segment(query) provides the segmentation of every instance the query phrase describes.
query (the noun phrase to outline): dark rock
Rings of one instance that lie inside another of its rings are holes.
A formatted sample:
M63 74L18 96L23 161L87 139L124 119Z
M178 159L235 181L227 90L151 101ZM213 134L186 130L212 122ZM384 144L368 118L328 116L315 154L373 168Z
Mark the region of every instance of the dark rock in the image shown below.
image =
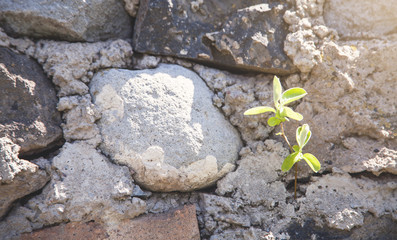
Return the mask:
M144 191L137 185L135 185L133 189L132 196L132 197L136 197L140 198L145 199L149 198L152 194L152 193L148 191Z
M23 55L17 54L8 49L0 47L0 137L8 137L15 143L21 146L20 154L24 155L33 154L47 149L53 146L62 136L62 131L60 127L61 121L60 113L56 109L57 99L54 87L44 74L40 66L34 61Z
M171 1L143 0L140 5L135 27L134 40L134 48L137 52L161 55L167 55L210 63L225 67L281 74L285 74L297 71L283 51L285 38L288 33L288 27L282 16L289 5L276 1L259 1L255 0L243 1L230 0L226 1L187 1L175 0Z
M43 38L72 41L93 41L104 40L112 38L131 38L132 32L132 25L131 20L123 5L122 1L116 0L65 0L61 1L55 0L47 0L39 2L35 0L2 0L0 3L0 25L8 34L20 36L25 36L37 38Z

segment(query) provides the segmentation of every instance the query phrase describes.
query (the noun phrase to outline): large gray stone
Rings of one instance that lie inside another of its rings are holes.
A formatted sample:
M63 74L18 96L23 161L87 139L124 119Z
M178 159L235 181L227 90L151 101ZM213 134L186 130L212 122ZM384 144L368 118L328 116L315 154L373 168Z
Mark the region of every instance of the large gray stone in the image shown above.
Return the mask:
M24 55L17 54L8 49L0 47L0 137L8 137L15 143L21 146L20 154L25 155L36 153L51 147L62 137L62 131L60 127L61 121L60 113L56 110L57 99L54 87L44 74L40 66L34 61Z
M116 0L67 0L63 1L51 0L40 1L30 0L2 0L0 3L0 25L10 34L37 38L58 39L70 41L95 41L113 38L130 38L132 33L132 27L131 20L124 8L122 1Z
M0 218L8 211L13 201L40 189L42 188L49 179L49 175L43 170L39 169L39 166L28 161L17 158L20 147L16 145L8 138L0 138Z
M145 0L140 2L134 33L134 50L144 53L173 56L214 63L222 66L281 74L290 73L296 70L283 50L283 43L288 32L287 25L283 20L283 15L288 5L277 1L259 1L255 0L245 1L188 1L175 0L171 1Z
M147 188L157 191L187 191L208 186L233 169L241 145L241 141L237 132L211 102L212 93L205 84L195 73L180 66L162 64L157 69L140 71L118 70L113 69L100 72L93 77L90 88L95 104L102 113L102 117L98 123L103 139L101 146L102 150L118 163L126 164L136 172L135 179Z

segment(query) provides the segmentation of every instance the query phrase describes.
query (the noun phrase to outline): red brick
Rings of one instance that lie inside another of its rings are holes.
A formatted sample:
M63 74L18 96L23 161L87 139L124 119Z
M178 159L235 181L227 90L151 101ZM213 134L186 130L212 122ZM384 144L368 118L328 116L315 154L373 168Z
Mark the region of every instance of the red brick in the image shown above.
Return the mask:
M133 219L127 219L117 224L111 229L106 230L102 224L91 222L86 223L80 222L74 222L46 228L22 235L19 239L22 240L78 240L82 239L87 240L93 239L128 240L200 240L198 225L196 214L196 209L194 205L187 205L185 206L171 210L165 213L157 214L149 214Z
M196 215L196 210L194 205L188 205L186 206L172 210L166 213L160 214L150 214L133 219L124 221L118 225L117 229L111 230L108 232L111 239L120 240L128 239L131 240L154 240L158 239L165 240L200 240L198 225Z
M72 223L63 224L38 230L31 233L23 234L20 238L20 240L69 240L92 239L108 239L108 235L107 235L105 230L100 224L93 222L84 223L82 222L70 222Z

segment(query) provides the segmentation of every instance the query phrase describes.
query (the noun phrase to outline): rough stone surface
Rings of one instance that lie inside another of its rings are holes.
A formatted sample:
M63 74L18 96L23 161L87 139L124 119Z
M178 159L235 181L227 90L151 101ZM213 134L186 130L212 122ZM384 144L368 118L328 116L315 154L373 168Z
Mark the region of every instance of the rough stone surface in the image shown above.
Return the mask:
M140 8L135 25L134 38L134 50L140 52L161 55L167 55L209 62L229 67L283 74L292 72L296 69L283 51L283 42L288 32L287 27L282 17L288 4L275 1L259 1L255 0L245 1L229 1L225 2L213 1L197 1L189 2L178 0L169 1L145 0L140 2Z
M27 202L25 206L31 213L29 220L33 229L37 229L51 224L70 221L74 222L87 221L96 221L111 225L123 219L135 217L145 212L146 208L145 202L138 198L131 197L133 191L134 185L128 168L112 164L89 143L77 141L73 143L65 143L60 152L52 161L52 166L53 172L51 181L43 190L42 194L36 196ZM20 229L20 232L29 231L28 229Z
M139 4L140 0L123 0L125 5L124 4L125 9L131 17L136 17L137 12L139 7Z
M4 138L0 138L0 206L0 218L6 214L10 207L13 201L40 189L49 181L49 175L37 165L25 160L17 158L20 148L17 144L16 146L10 139L2 137Z
M357 38L364 39L375 38L396 33L397 23L396 2L387 0L376 1L376 5L373 0L368 0L360 1L360 4L353 0L344 1L340 0L334 0L332 1L327 1L324 5L324 18L326 25L337 30L340 37L344 39L349 38Z
M395 173L397 167L395 154L397 143L397 128L396 124L397 114L395 103L397 99L392 89L397 89L395 66L390 63L396 60L396 52L397 34L385 33L375 38L365 38L349 40L339 40L338 31L328 29L323 18L323 2L312 3L309 7L301 3L297 5L294 11L287 11L284 17L290 25L291 35L297 35L297 41L310 45L314 48L308 52L301 51L298 55L293 54L288 56L297 61L301 59L314 59L312 64L306 64L300 77L301 83L295 82L287 83L288 87L301 86L310 94L296 107L297 111L303 114L305 122L310 125L313 133L312 140L305 150L316 155L323 163L323 170L332 170L333 166L346 172L355 173L366 171L370 171L377 175L383 172ZM333 11L342 12L353 4L350 0L341 4L329 3L325 9L334 7ZM377 8L371 8L371 14L375 19L385 14ZM287 133L293 136L298 123L288 124ZM358 9L369 9L368 2L364 1L357 9L351 9L354 13ZM307 175L310 169L301 169L302 176ZM343 17L339 23L349 28ZM317 51L315 59L310 56ZM366 31L377 31L372 27ZM357 22L364 21L361 17ZM369 16L365 19L374 19ZM320 37L327 32L326 36ZM387 4L383 1L381 5Z
M196 209L194 205L187 205L176 209L174 209L162 214L150 214L130 220L125 220L118 224L116 228L109 229L108 233L111 239L120 239L143 240L159 239L170 240L200 240L200 236L198 226L196 215Z
M261 115L251 116L248 117L243 115L244 111L251 107L262 105L272 105L272 81L273 75L265 75L261 74L252 76L237 75L196 64L194 69L205 81L208 86L214 93L212 97L213 103L216 106L221 109L232 125L236 126L240 133L243 140L249 145L257 141L262 141L270 136L268 134L274 129L267 125L267 121L266 116Z
M91 43L73 43L49 41L39 41L36 45L34 56L43 66L44 71L51 77L55 85L59 86L58 96L79 95L83 95L88 93L88 86L86 85L92 77L95 71L102 68L108 68L112 67L117 68L127 67L131 65L132 48L129 43L123 40Z
M117 0L104 0L100 1L96 0L69 0L60 2L55 0L48 0L39 3L33 0L16 0L5 0L0 2L0 25L5 29L7 33L22 36L37 38L66 40L69 41L93 41L106 40L112 38L130 38L132 33L132 26L131 21L127 13L124 9L122 2Z
M397 213L397 200L396 196L397 190L397 185L393 178L376 181L362 177L357 179L352 178L348 175L343 175L336 174L332 175L328 175L318 179L307 187L306 197L301 199L302 203L300 208L297 214L311 215L319 225L326 224L330 227L342 230L350 230L355 227L364 225L364 214L368 212L379 218L384 215L391 215L396 221Z
M87 94L88 95L82 96L72 96L64 97L60 98L57 108L58 110L63 112L63 116L64 122L62 126L64 134L64 138L69 141L72 140L86 140L93 139L97 144L101 141L98 128L94 122L100 118L100 114L93 104L91 102L91 96Z
M20 154L26 155L36 153L42 151L55 145L58 140L62 137L62 132L60 127L61 121L60 115L56 108L57 99L54 87L44 74L40 66L34 61L23 55L17 54L6 48L0 47L0 136L9 138L21 147Z
M255 152L245 153L239 163L237 170L228 174L217 183L218 187L216 191L220 194L232 193L232 198L240 198L244 200L244 202L252 204L262 204L269 205L274 204L275 201L283 201L286 197L286 190L283 183L279 182L280 168L284 158L288 155L288 150L283 147L281 143L278 143L273 140L268 140L263 144L258 144Z
M133 68L139 70L145 69L156 68L160 62L161 60L161 58L159 57L143 54L144 55L140 56L135 55L133 59Z
M91 91L95 104L102 113L102 118L98 121L103 140L101 147L104 152L117 162L128 165L136 172L135 179L149 189L159 191L188 191L211 185L222 176L233 169L241 144L238 134L219 111L211 104L211 93L203 81L193 72L178 66L161 64L157 69L140 71L118 70L109 70L100 72L91 80Z

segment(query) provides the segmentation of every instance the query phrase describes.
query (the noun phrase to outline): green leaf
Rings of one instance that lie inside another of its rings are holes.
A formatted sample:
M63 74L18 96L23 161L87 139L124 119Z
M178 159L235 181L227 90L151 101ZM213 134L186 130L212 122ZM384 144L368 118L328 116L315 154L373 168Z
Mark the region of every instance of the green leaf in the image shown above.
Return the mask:
M308 93L302 88L292 88L287 90L282 94L281 99L281 104L284 105L285 105L292 102L297 100L305 96Z
M303 156L303 158L311 168L314 172L318 172L320 170L321 166L321 165L317 158L313 155L309 153L305 153Z
M292 167L299 159L297 161L296 159L299 153L300 152L297 152L293 153L287 156L284 160L281 167L282 171L286 172L290 170Z
M273 127L280 124L281 122L278 118L274 117L272 117L268 119L268 125L272 127Z
M301 149L300 149L298 145L293 145L293 147L292 147L295 152L300 152Z
M308 124L305 124L297 128L296 133L296 140L301 150L305 145L306 145L309 140L311 136L311 132Z
M274 76L273 83L273 97L274 103L277 109L279 105L279 101L281 97L282 91L282 87L279 78L276 76Z
M255 107L247 110L247 111L244 112L244 115L254 115L263 113L268 112L272 112L276 113L276 110L274 108L265 106L258 106L260 107Z
M300 121L303 119L303 116L300 114L294 111L290 108L288 107L284 107L286 116L295 120Z

